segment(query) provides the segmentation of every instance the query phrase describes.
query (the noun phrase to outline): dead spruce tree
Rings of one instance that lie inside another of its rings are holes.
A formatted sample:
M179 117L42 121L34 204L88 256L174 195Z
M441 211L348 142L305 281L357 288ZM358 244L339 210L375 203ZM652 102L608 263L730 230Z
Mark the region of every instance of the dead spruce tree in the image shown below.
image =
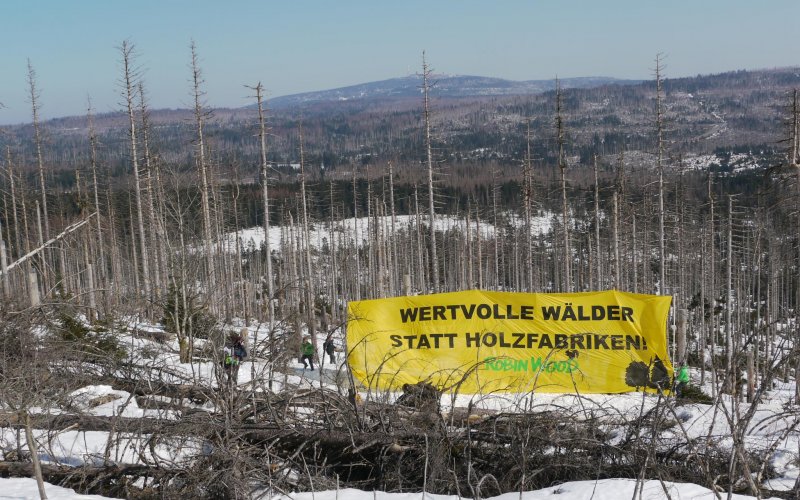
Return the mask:
M204 93L201 88L203 80L196 49L196 43L192 40L190 44L191 56L192 84L192 93L194 109L195 131L195 159L200 181L201 208L203 228L203 244L206 261L206 287L211 298L210 303L215 311L219 311L219 305L217 301L216 285L216 276L214 264L214 256L215 252L213 247L214 235L211 222L211 185L206 155L206 148L204 132L205 122L209 115L204 108L203 99Z
M31 106L34 134L34 145L36 153L37 170L39 183L40 197L40 207L42 212L44 225L44 233L40 231L39 245L50 238L50 230L49 213L47 201L47 192L45 180L44 163L42 148L41 126L39 114L40 112L40 94L36 84L36 74L29 58L27 62L28 73L29 97ZM49 289L50 285L50 279L48 270L50 266L49 260L50 252L46 251L41 254L40 258L41 264L40 268L43 284L45 290Z
M433 292L439 292L439 265L437 253L437 249L435 221L434 178L434 171L431 140L430 99L429 93L431 84L430 79L432 72L427 63L424 50L423 53L423 70L422 74L423 82L423 110L426 156L429 211L430 240L432 277L431 288Z
M153 246L151 253L154 253L152 260L153 269L152 274L152 300L158 301L167 281L165 242L164 228L157 213L159 202L158 195L162 190L160 184L160 177L157 172L156 162L151 151L150 142L151 127L150 122L150 113L148 107L144 84L140 79L138 83L139 105L139 117L141 121L141 133L143 152L144 182L145 186L144 194L145 198L144 203L150 238Z
M659 222L659 294L667 294L665 275L666 262L665 239L665 217L664 194L664 154L665 150L664 133L663 85L662 74L662 55L658 54L655 61L656 65L655 72L656 95L655 112L656 124L655 122L656 134L656 154L657 160L659 200L658 214Z
M570 293L573 289L572 270L572 256L570 230L570 218L567 198L566 177L567 162L565 150L565 143L566 139L562 103L563 98L562 91L559 81L557 79L555 96L556 100L556 114L555 119L558 165L560 177L560 182L562 205L563 265L563 276L561 281L563 290Z
M261 189L263 210L263 221L265 264L266 269L265 276L267 291L266 303L269 328L269 349L275 349L275 299L274 280L272 262L272 248L270 234L270 223L269 170L269 166L267 158L267 132L262 84L260 82L255 86L250 88L255 91L258 111L258 129ZM254 338L254 346L258 339ZM270 389L271 387L271 376L270 378Z
M142 206L142 191L140 179L140 171L138 153L138 140L136 127L135 106L138 72L134 67L134 45L125 39L119 48L122 59L122 68L123 72L121 81L122 95L126 109L129 127L128 132L130 159L130 167L133 174L134 188L135 214L139 240L139 246L138 259L141 263L141 282L145 300L149 301L151 297L149 263L149 251L146 233L144 227L144 212Z

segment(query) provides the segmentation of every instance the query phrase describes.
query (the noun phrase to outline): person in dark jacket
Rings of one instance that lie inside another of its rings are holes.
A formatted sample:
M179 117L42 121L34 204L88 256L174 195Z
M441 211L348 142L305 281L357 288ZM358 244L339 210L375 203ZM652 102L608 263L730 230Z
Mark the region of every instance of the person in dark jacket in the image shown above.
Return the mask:
M225 374L227 383L232 384L236 384L238 380L238 373L240 364L247 356L247 351L244 346L242 336L238 334L232 333L228 338L225 344L222 364Z
M336 364L335 350L335 346L332 338L332 334L329 334L323 344L323 349L326 354L330 357L330 364Z

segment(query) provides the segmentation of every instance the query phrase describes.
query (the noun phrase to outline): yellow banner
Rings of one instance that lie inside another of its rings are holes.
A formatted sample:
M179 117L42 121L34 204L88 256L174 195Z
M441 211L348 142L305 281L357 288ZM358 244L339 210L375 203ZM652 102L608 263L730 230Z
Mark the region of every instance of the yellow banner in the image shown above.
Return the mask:
M668 356L666 326L671 297L611 291L562 294L496 292L473 290L459 292L349 302L347 333L348 361L354 377L371 389L398 389L407 383L428 382L442 389L468 393L509 392L543 392L612 393L666 390L671 388L673 369Z

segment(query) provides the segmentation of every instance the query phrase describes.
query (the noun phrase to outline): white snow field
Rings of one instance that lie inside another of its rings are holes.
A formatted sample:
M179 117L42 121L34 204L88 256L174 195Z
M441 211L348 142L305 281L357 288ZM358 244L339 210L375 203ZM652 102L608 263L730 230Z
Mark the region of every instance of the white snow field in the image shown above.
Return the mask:
M484 500L542 500L549 499L572 500L615 500L632 497L637 482L629 479L605 479L596 481L579 481L564 483L558 486L532 491L508 493L497 496L484 498ZM272 496L266 495L260 498L275 500L469 500L469 497L423 493L393 493L366 491L351 489L343 489ZM650 480L641 484L641 500L659 500L670 497L674 500L713 500L717 498L711 490L694 484L665 482ZM35 480L26 478L1 478L0 483L0 499L28 500L39 499L39 494ZM46 483L46 494L50 500L100 500L109 498L95 495L80 495L73 490L52 485ZM734 494L731 498L735 500L743 500L755 497Z

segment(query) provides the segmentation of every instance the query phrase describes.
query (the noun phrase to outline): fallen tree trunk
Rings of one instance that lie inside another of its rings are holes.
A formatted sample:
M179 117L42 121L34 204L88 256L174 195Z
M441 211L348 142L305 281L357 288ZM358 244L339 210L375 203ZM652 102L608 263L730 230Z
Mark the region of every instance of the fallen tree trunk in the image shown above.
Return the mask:
M211 427L216 419L210 414L206 412L195 412L184 417L174 420L145 417L100 416L81 414L40 415L31 415L31 425L33 429L63 430L67 429L81 431L95 431L136 432L148 434L162 433L179 435L184 434L196 434L195 428L204 429ZM0 427L18 428L22 429L25 425L24 419L17 413L0 413Z
M78 467L61 466L41 464L42 476L46 482L74 489L79 492L86 494L93 494L110 495L124 498L149 497L142 485L141 479L146 478L152 481L161 481L186 475L186 471L179 469L168 469L160 467L141 465L82 466ZM0 462L0 477L31 477L33 470L33 464L28 462Z

